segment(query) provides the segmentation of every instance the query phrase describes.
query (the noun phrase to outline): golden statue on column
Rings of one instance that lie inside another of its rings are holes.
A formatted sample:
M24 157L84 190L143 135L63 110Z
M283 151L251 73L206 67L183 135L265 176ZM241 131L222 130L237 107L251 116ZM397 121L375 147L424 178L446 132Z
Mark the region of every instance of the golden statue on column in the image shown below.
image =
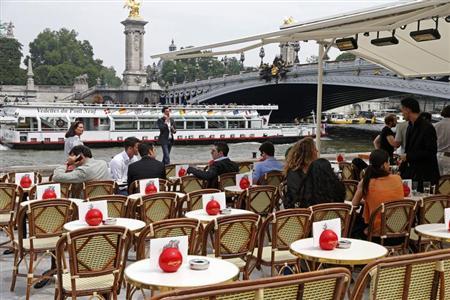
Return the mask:
M140 17L139 13L139 9L141 4L141 1L139 0L125 0L125 3L124 8L128 8L130 10L129 12L129 16L127 17Z

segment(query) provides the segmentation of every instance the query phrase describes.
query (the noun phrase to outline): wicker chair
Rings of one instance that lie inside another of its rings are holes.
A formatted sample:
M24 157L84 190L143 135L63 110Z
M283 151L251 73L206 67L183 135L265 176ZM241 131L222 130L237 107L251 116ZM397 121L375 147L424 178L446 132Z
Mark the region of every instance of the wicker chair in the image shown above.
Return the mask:
M444 175L440 177L438 184L436 193L439 194L449 195L450 197L450 174L446 175Z
M283 182L284 178L282 171L278 171L274 170L275 171L270 171L266 173L259 179L257 184L260 185L268 185L277 187Z
M287 209L275 212L269 215L263 224L259 232L258 247L253 254L257 259L257 266L263 265L271 267L271 276L276 276L277 267L281 267L286 264L293 265L296 271L300 272L298 257L291 254L289 250L290 244L297 240L309 237L310 225L311 211L307 209ZM266 240L267 234L269 231L271 234L271 239Z
M130 195L135 193L139 193L140 191L139 180L136 180L130 184L128 188L128 192ZM160 192L166 192L170 191L170 185L168 180L163 179L159 179L159 188Z
M372 241L375 239L380 239L380 244L388 248L391 254L397 252L406 254L407 252L411 227L414 220L416 209L416 201L412 200L398 200L396 201L381 204L371 215L368 226L368 240ZM386 242L394 238L398 238L404 240L399 245L386 245ZM375 228L375 221L378 215L381 217L381 228Z
M339 168L341 171L341 180L354 180L357 178L355 178L352 164L348 162L340 162L339 164Z
M419 214L418 224L444 223L444 209L450 206L450 196L442 195L435 195L423 198L419 203ZM435 242L431 239L422 237L416 234L413 227L410 233L410 241L413 246L420 251L425 247L426 250L430 246L439 246L442 244L439 242Z
M202 244L202 255L206 256L207 252L208 238L211 237L211 245L213 245L214 253L209 256L219 257L235 264L243 274L243 279L248 279L256 263L252 256L254 249L258 230L260 222L260 217L256 214L244 214L238 215L220 217L209 223L205 228Z
M101 201L106 200L107 202L108 217L117 218L124 218L128 217L128 212L129 214L128 208L129 200L126 196L120 195L103 195L105 196L100 196L89 198L88 197L87 201Z
M325 270L291 275L236 282L189 289L177 290L155 296L153 300L185 300L200 299L205 300L228 299L239 299L243 300L258 299L283 300L343 300L351 278L350 272L343 268L331 268Z
M41 275L37 275L33 273L45 255L49 255L54 257L53 251L55 251L57 242L63 232L63 225L71 220L73 215L76 215L77 207L71 201L64 199L53 199L55 200L38 201L30 203L19 210L18 221L18 239L14 240L14 260L11 287L11 291L14 291L17 276L27 278L26 299L30 299L31 286L36 282L44 278L50 278L51 274ZM25 224L24 219L27 218L29 223L29 238L24 238L23 233ZM27 262L27 274L19 273L20 262ZM28 262L25 256L29 256ZM41 256L38 260L39 254Z
M319 204L308 207L311 211L312 215L312 223L315 222L333 219L338 218L341 220L341 236L346 238L351 230L350 226L352 219L353 209L352 205L345 203L322 203L324 204Z
M238 200L238 208L242 208L247 210L252 211L262 216L266 216L274 211L278 198L277 188L272 186L253 186L248 188L245 192L241 193Z
M231 172L229 173L224 173L218 176L218 188L222 191L224 191L224 188L228 186L236 186L236 175L239 173Z
M52 184L59 184L60 186L61 194L61 198L70 198L70 196L72 184L68 183L48 182L44 182L46 183L42 183L35 185L30 189L29 194L29 199L36 199L36 194L37 186L40 186Z
M166 178L172 177L176 176L176 172L175 174L176 169L176 165L174 164L168 164L170 165L165 165L165 170Z
M5 247L9 249L13 249L12 243L14 238L13 233L15 223L16 207L16 201L19 190L17 189L17 185L12 183L0 183L0 229L7 235L8 241L0 243L0 247ZM21 197L19 194L19 200Z
M186 194L186 195L179 203L179 207L177 211L182 212L185 206L186 211L190 211L195 210L202 209L202 196L205 194L217 193L221 192L220 190L216 189L202 189L200 190L194 191Z
M253 162L245 161L244 162L240 162L238 163L239 167L239 173L244 173L251 172L253 168Z
M107 195L111 195L115 194L117 187L115 181L111 180L105 180L103 181L92 181L83 183L83 191L84 199L86 199L98 196Z
M188 175L181 178L180 179L180 190L181 192L186 194L203 189L205 185L204 181L192 175Z
M120 289L123 278L124 269L127 259L127 255L131 238L131 235L127 228L116 226L108 226L106 227L84 228L64 234L57 244L57 276L55 292L55 299L65 299L69 297L75 299L78 297L91 296L90 300L94 298L105 299L117 299L117 294ZM65 263L68 259L69 263L69 271L66 270Z
M358 185L358 181L354 180L342 180L342 182L344 185L346 193L345 199L343 200L348 201L350 201L351 202L356 192Z
M443 283L445 279L450 278L450 249L442 250L379 259L365 266L359 275L352 291L351 300L361 300L365 298L364 295L368 284L370 288L369 291L370 299L396 300L399 299L448 299L450 295L450 286L446 281L445 288L438 286L439 282ZM440 298L437 298L438 293Z
M157 221L168 219L176 218L178 214L177 210L178 206L178 197L176 193L172 192L162 192L143 196L133 203L133 207L131 210L132 216L140 220L145 222L147 225Z
M10 172L7 174L6 181L6 182L11 183L16 183L15 180L15 174L20 172ZM42 182L42 176L39 172L35 171L34 172L35 180L34 184L37 184Z

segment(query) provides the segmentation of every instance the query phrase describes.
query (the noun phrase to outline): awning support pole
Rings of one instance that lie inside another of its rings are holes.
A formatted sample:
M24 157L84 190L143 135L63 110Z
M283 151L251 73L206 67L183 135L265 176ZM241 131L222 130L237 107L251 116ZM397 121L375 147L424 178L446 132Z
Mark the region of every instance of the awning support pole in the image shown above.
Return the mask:
M321 150L321 145L320 141L321 133L322 109L322 97L323 75L323 64L324 48L323 44L319 42L318 65L318 72L317 93L317 97L316 120L316 146L318 151L318 155L320 156Z

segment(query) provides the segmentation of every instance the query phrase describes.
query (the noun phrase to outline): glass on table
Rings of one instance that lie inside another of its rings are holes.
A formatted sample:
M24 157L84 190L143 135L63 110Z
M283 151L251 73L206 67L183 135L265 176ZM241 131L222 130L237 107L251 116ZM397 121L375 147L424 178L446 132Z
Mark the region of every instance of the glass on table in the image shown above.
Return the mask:
M413 196L416 196L417 195L418 183L417 181L412 181L412 192Z
M431 192L431 182L429 181L424 181L423 184L423 192L426 194L430 194Z

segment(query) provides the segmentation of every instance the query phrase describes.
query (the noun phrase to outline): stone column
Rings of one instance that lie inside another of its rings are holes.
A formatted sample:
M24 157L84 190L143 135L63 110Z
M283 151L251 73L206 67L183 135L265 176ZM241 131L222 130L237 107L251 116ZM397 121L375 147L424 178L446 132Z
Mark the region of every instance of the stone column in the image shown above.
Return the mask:
M27 81L26 90L35 90L34 81L34 74L32 68L32 62L30 57L28 60Z
M147 79L147 74L144 65L144 41L143 39L145 32L144 26L148 23L139 17L130 17L121 22L125 27L125 32L124 30L125 38L125 70L123 74L123 85L129 87L141 87L146 85Z

